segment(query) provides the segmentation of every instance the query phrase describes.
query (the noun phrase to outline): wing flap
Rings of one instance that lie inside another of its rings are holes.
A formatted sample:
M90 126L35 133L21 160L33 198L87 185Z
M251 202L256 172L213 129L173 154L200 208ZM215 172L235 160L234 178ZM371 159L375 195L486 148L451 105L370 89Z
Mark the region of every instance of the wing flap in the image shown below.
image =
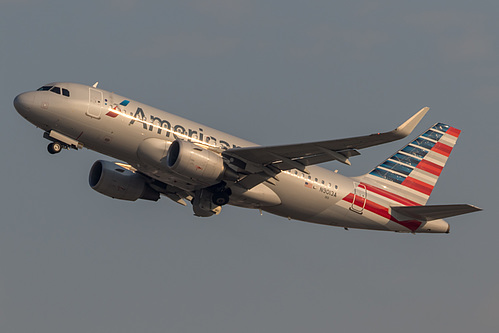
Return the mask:
M478 211L481 211L482 209L472 205L468 204L453 204L449 205L436 205L414 206L392 206L391 210L403 215L425 221L428 221L445 218Z

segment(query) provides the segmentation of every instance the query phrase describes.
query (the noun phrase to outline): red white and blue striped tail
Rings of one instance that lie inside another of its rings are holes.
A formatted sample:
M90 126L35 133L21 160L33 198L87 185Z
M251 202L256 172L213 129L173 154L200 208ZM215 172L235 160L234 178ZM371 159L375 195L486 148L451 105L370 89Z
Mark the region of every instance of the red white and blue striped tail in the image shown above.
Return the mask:
M444 167L461 131L446 124L437 123L426 131L415 140L393 155L362 178L362 182L383 188L407 200L400 203L406 206L426 204L433 189Z

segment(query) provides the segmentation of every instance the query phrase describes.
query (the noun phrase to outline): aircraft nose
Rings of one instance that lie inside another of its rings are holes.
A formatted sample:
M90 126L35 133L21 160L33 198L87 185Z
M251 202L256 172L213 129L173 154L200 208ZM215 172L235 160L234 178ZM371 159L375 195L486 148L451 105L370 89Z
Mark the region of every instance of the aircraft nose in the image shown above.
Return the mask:
M19 114L24 115L25 115L25 113L30 111L34 100L34 95L30 92L25 92L27 93L22 93L16 96L13 102L15 108Z

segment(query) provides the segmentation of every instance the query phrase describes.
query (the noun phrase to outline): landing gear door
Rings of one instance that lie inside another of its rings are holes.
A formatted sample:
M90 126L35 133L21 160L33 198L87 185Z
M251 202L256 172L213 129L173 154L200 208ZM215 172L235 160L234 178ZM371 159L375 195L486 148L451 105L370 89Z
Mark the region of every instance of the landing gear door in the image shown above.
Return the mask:
M354 183L354 195L351 207L349 208L353 211L359 214L362 214L364 210L366 204L367 192L366 186L362 184L358 183Z
M93 118L100 119L103 103L103 95L101 91L95 89L89 88L89 101L88 108L86 114L91 117Z

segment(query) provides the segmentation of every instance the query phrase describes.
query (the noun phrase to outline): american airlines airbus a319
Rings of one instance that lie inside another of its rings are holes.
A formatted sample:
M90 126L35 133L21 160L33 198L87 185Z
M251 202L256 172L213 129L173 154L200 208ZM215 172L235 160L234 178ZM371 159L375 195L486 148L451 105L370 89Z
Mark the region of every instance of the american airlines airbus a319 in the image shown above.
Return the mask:
M356 137L307 143L272 146L259 146L250 142L98 88L97 83L92 86L61 82L46 84L37 90L19 94L14 100L15 109L27 120L44 131L44 138L51 140L47 150L52 154L58 153L63 149L92 149L122 162L99 160L94 163L89 173L89 183L92 189L112 198L133 201L140 199L157 201L162 195L184 206L190 201L196 216L207 217L220 213L223 206L227 204L264 211L291 219L338 227L417 233L448 233L450 228L444 218L481 210L470 204L425 205L460 134L460 129L438 122L363 176L350 178L317 166L321 163L334 160L350 165L350 158L360 154L357 150L401 139L410 134L429 109L423 108L401 125L392 131Z

